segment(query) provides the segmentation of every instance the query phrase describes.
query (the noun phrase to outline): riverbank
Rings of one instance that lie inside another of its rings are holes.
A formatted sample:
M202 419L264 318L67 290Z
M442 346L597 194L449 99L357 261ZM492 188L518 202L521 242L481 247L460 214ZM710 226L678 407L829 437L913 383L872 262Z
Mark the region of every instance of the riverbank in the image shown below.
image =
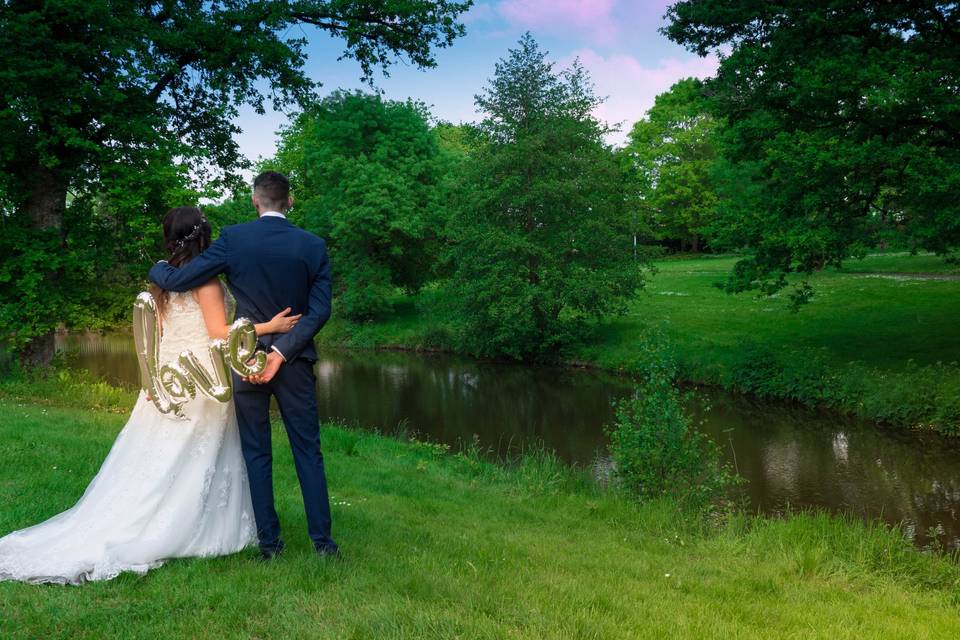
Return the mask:
M224 637L409 638L453 637L594 638L725 637L884 638L953 637L960 632L960 568L953 562L916 551L899 536L880 527L818 514L776 520L733 515L707 524L663 502L638 506L591 483L581 474L546 457L530 458L513 470L495 466L469 453L454 455L435 445L398 440L330 425L323 427L337 536L344 550L343 562L323 562L309 552L291 456L279 425L275 425L277 506L285 526L289 552L276 564L255 563L251 552L225 558L176 561L141 578L129 575L79 588L0 584L0 633L3 637L138 638ZM72 505L95 473L124 421L134 395L105 385L90 385L70 377L55 382L0 384L0 533L33 524ZM65 389L63 396L49 395L57 383Z
M960 338L956 320L960 315L960 269L935 257L886 254L849 262L842 271L830 270L812 276L815 297L797 313L789 311L785 297L761 298L748 294L730 296L716 288L737 260L731 257L700 257L660 261L657 272L625 316L600 324L585 342L572 346L564 356L565 361L629 373L643 366L639 356L651 334L666 339L686 381L765 397L778 398L852 414L901 427L933 430L950 435L960 434ZM323 346L356 348L453 349L457 322L445 308L438 291L428 289L414 298L397 298L393 315L377 323L354 324L335 317L317 338Z

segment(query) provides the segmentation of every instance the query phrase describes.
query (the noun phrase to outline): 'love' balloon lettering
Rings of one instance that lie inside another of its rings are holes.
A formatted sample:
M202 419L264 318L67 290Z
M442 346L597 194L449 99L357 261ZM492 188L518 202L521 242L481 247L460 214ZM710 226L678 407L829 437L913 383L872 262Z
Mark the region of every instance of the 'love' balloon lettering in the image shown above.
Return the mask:
M257 375L265 369L266 352L256 350L256 331L252 322L245 318L239 318L230 326L226 340L212 340L208 350L213 370L208 370L191 351L182 351L176 361L163 364L159 363L160 325L156 303L150 293L144 292L138 295L133 308L133 331L141 378L141 386L161 413L170 413L183 418L183 403L195 397L198 389L206 395L221 402L228 402L232 395L230 368L242 376Z

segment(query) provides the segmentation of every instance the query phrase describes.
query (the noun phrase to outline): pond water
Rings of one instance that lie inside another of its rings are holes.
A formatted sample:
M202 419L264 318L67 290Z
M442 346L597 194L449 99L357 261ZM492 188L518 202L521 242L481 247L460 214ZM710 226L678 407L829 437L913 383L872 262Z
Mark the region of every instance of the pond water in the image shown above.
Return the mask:
M780 403L762 402L717 391L700 391L691 409L747 482L744 490L752 507L766 514L780 514L790 509L821 508L899 524L918 545L929 544L934 537L948 549L960 549L960 444L934 435L906 432ZM612 402L632 392L629 380L599 371L482 363L456 357L388 352L335 351L322 352L316 367L321 418L389 433L401 430L456 447L475 440L503 458L540 443L573 464L601 466L605 458L604 426L612 421ZM129 335L82 335L61 337L60 346L70 363L117 384L133 387L138 384L137 361Z

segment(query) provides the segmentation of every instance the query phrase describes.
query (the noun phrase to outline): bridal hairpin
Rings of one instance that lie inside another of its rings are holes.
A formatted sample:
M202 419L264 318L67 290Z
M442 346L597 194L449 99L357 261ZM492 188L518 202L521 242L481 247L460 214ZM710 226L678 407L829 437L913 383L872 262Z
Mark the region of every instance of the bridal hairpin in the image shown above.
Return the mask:
M186 236L176 241L177 248L182 248L186 242L193 240L199 237L202 225L207 223L207 219L203 217L200 222L194 225L191 232Z

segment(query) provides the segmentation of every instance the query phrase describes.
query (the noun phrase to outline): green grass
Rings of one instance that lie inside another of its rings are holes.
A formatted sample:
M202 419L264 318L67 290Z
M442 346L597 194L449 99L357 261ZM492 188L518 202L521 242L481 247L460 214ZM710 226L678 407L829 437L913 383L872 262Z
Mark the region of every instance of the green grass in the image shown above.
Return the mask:
M960 335L960 268L932 255L875 254L846 264L843 269L815 273L810 280L816 295L797 313L790 311L785 295L761 297L751 293L728 295L713 285L723 281L738 258L728 256L682 257L658 261L656 272L624 316L602 322L582 344L572 346L566 355L568 360L595 364L611 370L636 371L643 343L653 334L666 338L686 380L831 408L906 427L932 429L948 434L960 434ZM454 344L454 325L438 291L431 288L412 299L399 297L394 315L380 322L357 325L335 318L319 336L325 346L422 348ZM923 279L899 274L931 274L950 279Z
M142 577L124 575L114 581L69 587L0 583L0 636L7 638L624 638L953 638L960 634L960 568L952 561L916 551L902 537L880 527L818 514L775 520L735 515L708 525L663 501L639 506L585 481L583 473L560 466L549 456L530 458L513 470L495 466L472 455L451 455L439 447L326 425L323 431L337 537L345 555L341 562L322 561L310 552L291 456L280 428L275 439L278 506L289 551L269 566L253 561L251 552L223 558L175 561ZM72 505L96 471L126 418L120 413L50 403L48 387L22 384L0 389L0 533L31 525ZM119 409L127 401L93 389L84 402Z
M731 270L736 258L723 257L664 261L627 316L601 325L594 339L577 350L577 357L613 369L632 369L645 335L657 330L666 337L686 379L764 396L784 398L813 406L833 408L904 427L928 429L951 435L960 434L960 334L956 327L960 311L960 281L877 276L888 272L919 273L938 267L941 276L952 268L932 256L880 255L849 263L843 271L829 270L812 276L815 297L797 313L790 310L784 296L762 297L752 294L729 295L714 286Z
M842 272L857 273L885 273L892 272L955 275L960 275L960 264L948 262L941 257L931 254L923 254L913 255L903 252L890 252L886 253L869 255L861 260L852 260L845 263L842 268Z
M392 315L382 321L357 323L351 322L336 314L336 304L334 314L317 337L317 343L324 347L373 348L395 348L417 350L440 348L448 348L454 319L449 309L444 308L442 294L435 285L430 285L413 298L398 294L394 300Z
M730 296L712 285L723 280L737 259L726 257L664 261L626 317L604 325L596 342L581 353L599 362L611 364L628 361L631 347L648 327L663 326L682 361L707 363L722 362L747 342L766 346L779 351L815 351L828 363L839 367L854 361L892 371L903 370L911 359L921 365L960 360L960 333L957 329L957 318L960 313L960 281L895 279L863 276L865 272L912 272L931 269L935 260L944 269L943 261L931 256L878 256L850 262L844 272L826 271L811 278L815 293L813 300L796 313L791 312L784 297L762 297L749 293Z

